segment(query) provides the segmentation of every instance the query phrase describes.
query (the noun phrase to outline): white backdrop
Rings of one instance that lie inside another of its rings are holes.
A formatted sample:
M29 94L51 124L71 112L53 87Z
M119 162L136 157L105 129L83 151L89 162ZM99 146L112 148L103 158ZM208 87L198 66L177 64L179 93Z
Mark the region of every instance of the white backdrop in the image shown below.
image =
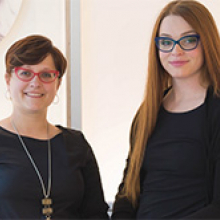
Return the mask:
M87 139L93 148L99 164L105 195L107 201L113 201L119 183L120 183L129 147L129 132L132 119L142 99L143 95L146 76L148 48L152 27L158 14L163 6L171 0L80 0L81 6L80 14L81 32L81 43L80 47L81 61L81 101L82 129ZM1 104L0 119L9 115L11 111L11 107L10 102L5 99L5 94L6 88L4 80L5 67L4 66L4 55L9 46L16 40L33 33L43 34L51 38L55 45L65 53L67 32L66 27L66 19L65 5L68 0L23 0L21 10L13 27L4 39L0 43L0 70L1 74L0 81L0 100ZM66 87L65 80L63 80L63 84L59 92L60 98L59 104L51 107L49 111L49 118L51 122L66 125ZM203 3L210 9L219 27L220 25L220 15L219 10L220 2L213 0L199 0ZM73 100L74 106L81 105Z

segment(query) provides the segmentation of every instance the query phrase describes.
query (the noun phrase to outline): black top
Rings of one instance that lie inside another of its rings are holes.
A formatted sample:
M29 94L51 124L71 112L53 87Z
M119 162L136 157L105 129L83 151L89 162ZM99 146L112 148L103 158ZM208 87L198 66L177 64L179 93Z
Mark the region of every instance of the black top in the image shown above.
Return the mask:
M123 187L130 161L130 156L128 157L122 181L113 206L112 219L134 219L138 218L153 219L205 219L209 220L214 219L220 219L220 121L220 98L215 96L211 87L207 90L207 95L204 104L191 111L183 113L171 113L161 108L155 131L149 141L149 146L147 145L142 168L140 174L140 185L141 191L137 207L133 207L131 202L125 197L119 196ZM135 118L132 125L130 150L133 151L136 133L138 125Z
M186 216L202 208L207 204L206 177L206 159L203 133L205 113L205 107L204 104L194 110L183 113L172 113L168 112L162 107L159 113L155 130L148 143L145 153L145 157L141 171L143 180L141 186L140 202L137 214L137 219L143 219L178 218Z
M108 207L104 200L103 192L99 175L98 167L96 163L95 157L90 147L84 138L81 132L63 128L59 126L62 132L51 139L52 165L52 180L51 197L53 201L52 207L54 212L51 219L108 218L107 213ZM0 215L0 219L39 219L43 218L41 201L43 194L39 179L16 134L8 131L0 127ZM38 168L42 176L47 189L48 174L47 141L35 139L27 137L22 137Z

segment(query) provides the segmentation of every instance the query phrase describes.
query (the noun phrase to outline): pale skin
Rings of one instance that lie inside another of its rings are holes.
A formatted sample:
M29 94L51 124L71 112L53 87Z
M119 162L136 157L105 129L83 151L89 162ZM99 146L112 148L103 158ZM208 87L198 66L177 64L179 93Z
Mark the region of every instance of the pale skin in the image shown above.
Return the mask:
M199 106L204 102L207 90L207 86L205 82L202 82L201 75L202 70L202 66L204 62L203 51L201 43L199 43L196 49L189 51L182 50L179 45L176 45L172 52L167 53L159 52L160 59L163 66L166 70L172 77L172 88L164 99L163 104L165 109L171 112L186 112L194 109ZM159 32L159 36L167 36L175 40L177 40L182 37L192 34L196 34L195 30L180 16L168 15L170 16L165 17L161 24ZM180 61L180 65L174 65L175 61Z
M44 140L50 139L56 135L61 132L58 128L51 124L47 120L47 108L51 105L62 80L57 78L54 82L50 83L44 83L39 80L38 76L35 76L32 80L28 82L24 82L18 79L14 72L10 74L6 72L5 77L7 88L10 93L13 110L11 116L0 121L0 126L9 131L13 133L16 133L11 123L13 121L21 135L33 138ZM40 72L43 70L56 70L52 56L48 55L43 61L36 65L23 65L23 67L27 68L36 72ZM49 131L47 134L47 126Z

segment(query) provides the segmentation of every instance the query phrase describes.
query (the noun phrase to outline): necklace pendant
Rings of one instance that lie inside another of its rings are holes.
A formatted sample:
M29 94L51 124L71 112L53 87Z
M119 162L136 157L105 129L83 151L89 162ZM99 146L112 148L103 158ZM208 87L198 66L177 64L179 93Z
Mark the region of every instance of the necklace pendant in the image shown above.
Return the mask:
M48 198L44 198L43 200L42 198L42 205L47 206L48 206L52 204L52 199Z
M44 198L43 200L42 198L42 205L44 206L42 212L44 216L45 214L46 220L51 220L51 216L53 212L53 210L50 206L52 203L52 199L48 198Z
M46 220L51 220L51 216L53 212L53 209L50 207L52 203L52 199L48 198L49 194L50 196L51 188L51 148L50 140L48 137L48 186L47 191L44 184L43 179L40 173L38 168L35 163L23 140L18 131L13 121L11 119L11 123L14 129L17 134L18 138L21 143L23 148L31 163L38 177L43 191L43 195L46 197L42 199L42 203L43 207L42 212ZM48 122L47 124L47 138L48 136L49 131L48 126Z

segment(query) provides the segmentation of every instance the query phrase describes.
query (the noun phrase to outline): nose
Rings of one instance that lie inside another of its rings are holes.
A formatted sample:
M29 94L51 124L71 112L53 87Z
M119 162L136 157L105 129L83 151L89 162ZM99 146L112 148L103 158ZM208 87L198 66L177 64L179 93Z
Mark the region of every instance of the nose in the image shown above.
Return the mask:
M41 84L41 82L38 76L36 74L33 79L30 81L30 85L33 87L39 87Z
M183 54L183 50L180 46L179 44L176 44L173 49L172 51L172 55L176 55L175 56Z

